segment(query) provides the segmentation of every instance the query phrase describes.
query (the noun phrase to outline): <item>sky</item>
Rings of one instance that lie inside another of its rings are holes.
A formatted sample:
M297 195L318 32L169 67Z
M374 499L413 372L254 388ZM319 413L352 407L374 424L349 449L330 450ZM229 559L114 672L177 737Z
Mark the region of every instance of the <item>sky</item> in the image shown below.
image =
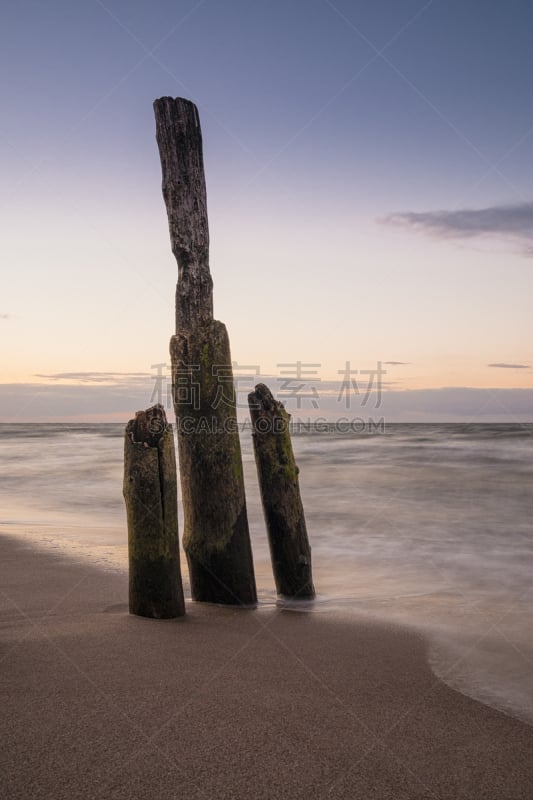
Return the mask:
M198 104L203 132L216 317L228 326L236 372L250 378L260 373L283 396L283 371L303 374L308 398L284 397L292 415L370 414L411 421L533 421L532 254L533 250L533 5L525 0L156 0L3 1L0 31L0 133L2 238L0 421L125 420L155 397L157 364L168 365L177 269L170 247L152 105L155 97L184 96ZM345 380L355 403L346 409Z

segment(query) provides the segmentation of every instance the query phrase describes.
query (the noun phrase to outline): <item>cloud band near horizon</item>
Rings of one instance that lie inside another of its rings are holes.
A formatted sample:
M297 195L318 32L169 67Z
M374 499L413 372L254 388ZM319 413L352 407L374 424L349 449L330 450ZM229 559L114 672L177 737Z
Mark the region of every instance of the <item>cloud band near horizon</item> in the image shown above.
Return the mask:
M426 389L398 391L384 389L379 406L375 394L364 407L358 396L347 410L339 401L338 393L327 392L321 395L319 408L306 407L299 410L292 404L287 407L295 421L317 418L333 420L345 419L384 419L388 422L452 422L473 423L478 422L533 423L533 388L511 389L446 387L438 389ZM165 391L160 399L154 395L153 382L148 381L143 384L132 382L130 386L118 385L100 386L96 385L26 384L0 384L0 423L92 421L118 421L126 424L138 408L145 408L157 401L164 403L171 420L173 416L171 398ZM245 397L238 411L239 419L248 419L248 407ZM337 391L341 383L336 382Z

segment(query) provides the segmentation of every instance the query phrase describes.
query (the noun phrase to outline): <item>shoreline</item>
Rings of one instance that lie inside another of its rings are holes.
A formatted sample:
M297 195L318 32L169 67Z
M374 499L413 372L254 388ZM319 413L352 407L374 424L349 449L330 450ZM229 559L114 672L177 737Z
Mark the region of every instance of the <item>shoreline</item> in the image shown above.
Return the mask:
M319 587L326 587L325 592L318 592L314 602L295 607L290 601L280 602L275 591L270 558L258 558L256 553L255 564L258 592L258 611L273 609L315 614L335 615L351 622L364 620L380 624L397 626L424 639L427 646L426 661L435 676L452 689L533 727L533 681L530 674L521 674L520 663L527 665L528 643L522 643L525 649L512 649L511 638L490 636L491 627L495 628L503 606L495 608L478 629L480 613L464 617L465 598L460 592L405 592L389 596L377 593L369 597L366 593L367 578L364 582L364 592L350 595L338 593L330 581L336 572L336 565L321 558L315 566L315 575ZM75 526L75 535L64 535L74 527L51 522L41 522L0 523L0 537L6 536L43 554L66 559L73 566L84 565L90 568L127 577L128 568L127 544L110 544L109 538L121 528ZM181 549L181 565L185 598L191 604L189 579L185 554ZM95 530L100 530L100 542L83 543L80 530L93 534ZM360 563L354 567L358 576L365 570ZM510 622L508 609L502 614Z
M205 606L187 601L187 617L174 621L155 621L132 617L127 612L127 574L99 569L34 547L4 534L0 538L4 752L4 772L7 798L166 798L183 795L192 798L395 798L490 798L529 799L533 780L533 728L449 688L433 674L427 660L428 642L422 636L397 625L382 623L362 616L349 621L337 613L305 614L262 607L255 611Z

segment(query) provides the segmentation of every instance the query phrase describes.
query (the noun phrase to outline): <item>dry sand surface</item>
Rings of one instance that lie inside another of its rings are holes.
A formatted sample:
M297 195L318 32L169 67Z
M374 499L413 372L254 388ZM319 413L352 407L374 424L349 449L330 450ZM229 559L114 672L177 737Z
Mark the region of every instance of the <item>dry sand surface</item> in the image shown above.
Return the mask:
M313 800L325 798L414 800L420 798L519 800L533 797L533 728L457 693L437 680L426 664L424 639L400 628L320 614L264 609L249 611L188 604L186 619L156 622L127 615L127 580L124 574L106 572L37 550L4 536L0 540L2 646L1 657L1 772L4 798L70 800L81 798L253 800L285 798Z

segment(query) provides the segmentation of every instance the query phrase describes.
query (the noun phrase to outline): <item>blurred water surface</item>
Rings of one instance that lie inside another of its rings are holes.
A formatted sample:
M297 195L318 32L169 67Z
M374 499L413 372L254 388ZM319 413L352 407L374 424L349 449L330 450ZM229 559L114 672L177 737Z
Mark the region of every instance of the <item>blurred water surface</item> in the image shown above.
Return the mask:
M317 602L305 609L315 612L362 613L414 626L430 636L430 662L437 675L456 688L533 723L533 424L388 424L383 432L306 432L293 437L313 557ZM0 426L0 531L30 538L39 546L62 550L108 569L127 569L127 534L122 490L123 424L4 424ZM276 603L249 430L241 435L249 515L261 607Z

